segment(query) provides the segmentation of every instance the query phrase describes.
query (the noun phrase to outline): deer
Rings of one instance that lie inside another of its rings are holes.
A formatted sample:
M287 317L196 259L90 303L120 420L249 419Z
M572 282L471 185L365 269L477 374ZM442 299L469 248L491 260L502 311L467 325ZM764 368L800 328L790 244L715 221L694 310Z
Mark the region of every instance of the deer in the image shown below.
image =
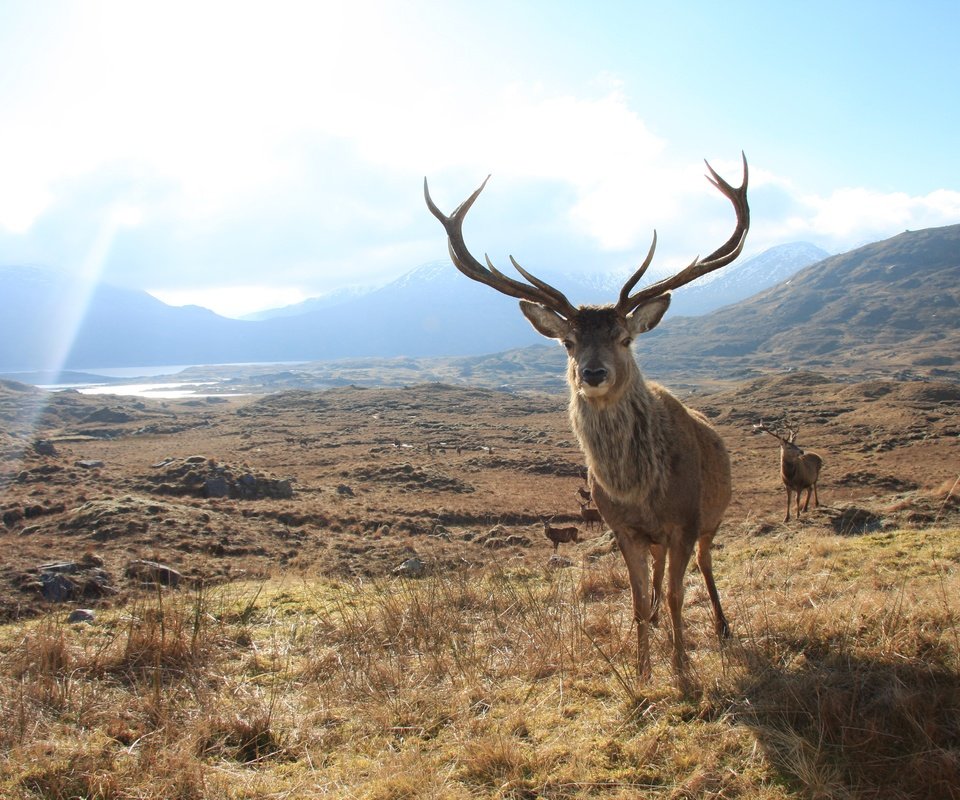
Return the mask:
M576 494L578 498L578 503L582 499L584 502L581 503L581 505L589 505L592 501L592 496L589 490L583 487L578 487L576 490Z
M580 510L581 516L588 529L592 529L594 525L598 526L603 524L603 519L599 510L595 508L590 507L588 503L578 501L580 506Z
M796 518L800 519L801 507L801 495L805 489L806 496L802 511L807 512L812 492L815 507L819 507L817 485L823 462L822 456L814 452L806 452L795 443L799 430L787 428L785 437L767 427L762 421L753 428L774 436L780 442L780 474L787 493L785 522L790 522L791 498L792 493L796 492Z
M666 598L671 620L672 664L678 676L686 670L682 614L685 571L696 545L697 562L710 596L717 635L723 639L731 635L713 576L711 546L732 494L730 461L724 442L703 415L679 402L665 387L643 378L632 348L636 338L657 326L670 304L670 292L735 260L742 251L750 223L747 196L748 170L744 154L742 185L733 188L706 161L708 181L733 204L737 221L730 239L704 259L696 258L681 271L633 292L653 260L657 242L656 230L645 260L623 285L615 304L574 306L562 292L524 269L511 255L509 260L524 281L504 275L486 256L484 265L469 251L462 232L463 221L491 176L448 216L435 205L424 179L424 197L429 210L445 228L450 259L463 275L519 300L520 310L538 333L560 342L567 351L568 417L586 462L589 485L595 505L614 534L628 570L637 636L636 671L641 682L651 679L649 626L657 623L663 580L669 557ZM653 559L652 592L650 569L651 554Z
M544 530L544 535L553 543L554 553L558 552L559 543L578 542L579 530L576 526L556 527L549 525L552 518L548 519L541 518Z

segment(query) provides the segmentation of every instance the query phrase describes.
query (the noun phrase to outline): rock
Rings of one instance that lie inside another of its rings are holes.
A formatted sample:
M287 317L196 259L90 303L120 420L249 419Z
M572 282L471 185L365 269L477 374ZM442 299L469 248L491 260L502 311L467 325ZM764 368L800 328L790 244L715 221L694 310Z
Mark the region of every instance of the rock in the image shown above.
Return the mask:
M41 576L41 593L46 600L53 602L64 602L73 598L79 593L79 586L71 579L60 573L43 573Z
M7 527L12 527L17 523L23 520L24 516L22 508L18 507L14 507L4 511L2 515L2 522Z
M47 440L38 440L33 443L33 448L36 453L43 456L57 456L58 454L53 443Z
M83 460L78 460L75 465L85 469L90 469L99 468L104 466L104 462L100 460L85 459Z
M230 492L230 487L226 478L222 475L217 475L206 479L203 492L205 497L210 498L224 498L229 496Z
M339 484L336 490L339 495L344 496L355 497L354 492L351 487L345 484Z
M97 598L113 594L117 591L111 584L111 577L108 572L101 568L103 560L89 552L79 561L50 562L39 566L33 570L28 571L27 575L39 573L39 582L31 581L29 585L33 588L38 589L44 598L52 602L64 602L78 598Z
M158 584L175 588L179 585L183 577L182 573L169 566L152 561L138 559L133 561L127 566L126 573L127 577L133 578L150 585Z
M92 623L95 619L95 614L93 610L89 609L76 609L67 617L67 622L72 624L87 623Z
M37 569L41 574L73 574L81 570L80 564L76 562L52 562L40 565Z
M120 423L131 421L134 417L121 409L103 407L87 415L83 420L85 422Z
M426 571L426 565L420 558L415 556L405 561L399 566L393 570L394 574L402 577L415 578L423 577Z
M547 566L552 569L560 569L573 567L574 563L571 559L557 555L552 555L549 560Z

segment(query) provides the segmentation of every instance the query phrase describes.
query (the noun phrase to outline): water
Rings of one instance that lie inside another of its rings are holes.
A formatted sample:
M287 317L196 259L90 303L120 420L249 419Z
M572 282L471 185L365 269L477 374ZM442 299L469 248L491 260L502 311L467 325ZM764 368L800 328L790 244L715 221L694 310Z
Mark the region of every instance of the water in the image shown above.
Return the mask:
M201 398L209 396L242 396L243 392L231 392L211 391L211 387L217 387L221 381L215 380L177 381L172 379L185 370L197 365L171 365L167 366L78 369L92 378L88 381L70 382L51 384L39 384L38 388L51 391L75 390L84 395L118 395L157 399ZM97 377L113 379L134 378L132 382L96 381ZM150 377L163 377L169 380L147 381Z

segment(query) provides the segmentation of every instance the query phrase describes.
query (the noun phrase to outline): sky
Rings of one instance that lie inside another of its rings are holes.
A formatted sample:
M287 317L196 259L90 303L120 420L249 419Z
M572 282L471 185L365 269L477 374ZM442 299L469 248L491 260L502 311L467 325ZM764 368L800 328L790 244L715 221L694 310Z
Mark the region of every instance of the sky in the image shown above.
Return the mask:
M463 227L470 250L507 269L511 253L530 271L630 272L645 256L654 228L660 239L651 279L676 270L723 243L734 228L732 207L704 178L704 158L732 183L739 184L741 150L749 159L752 223L745 256L788 242L807 241L837 253L911 229L960 223L959 2L644 2L484 0L192 2L0 0L0 265L33 265L150 292L171 305L198 304L232 317L351 286L383 284L422 264L446 258L445 233L423 204L424 176L439 207L450 212L489 174L493 176Z

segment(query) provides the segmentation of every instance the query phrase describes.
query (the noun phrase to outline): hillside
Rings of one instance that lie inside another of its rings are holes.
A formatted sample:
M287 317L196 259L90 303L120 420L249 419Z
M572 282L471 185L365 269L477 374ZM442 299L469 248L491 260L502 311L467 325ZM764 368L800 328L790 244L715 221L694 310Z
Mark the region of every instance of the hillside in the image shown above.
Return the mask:
M670 319L640 341L641 360L651 374L713 375L731 377L772 370L807 369L835 375L853 373L861 377L911 375L960 381L960 224L902 234L820 262L799 272L796 276L745 301L698 319Z

